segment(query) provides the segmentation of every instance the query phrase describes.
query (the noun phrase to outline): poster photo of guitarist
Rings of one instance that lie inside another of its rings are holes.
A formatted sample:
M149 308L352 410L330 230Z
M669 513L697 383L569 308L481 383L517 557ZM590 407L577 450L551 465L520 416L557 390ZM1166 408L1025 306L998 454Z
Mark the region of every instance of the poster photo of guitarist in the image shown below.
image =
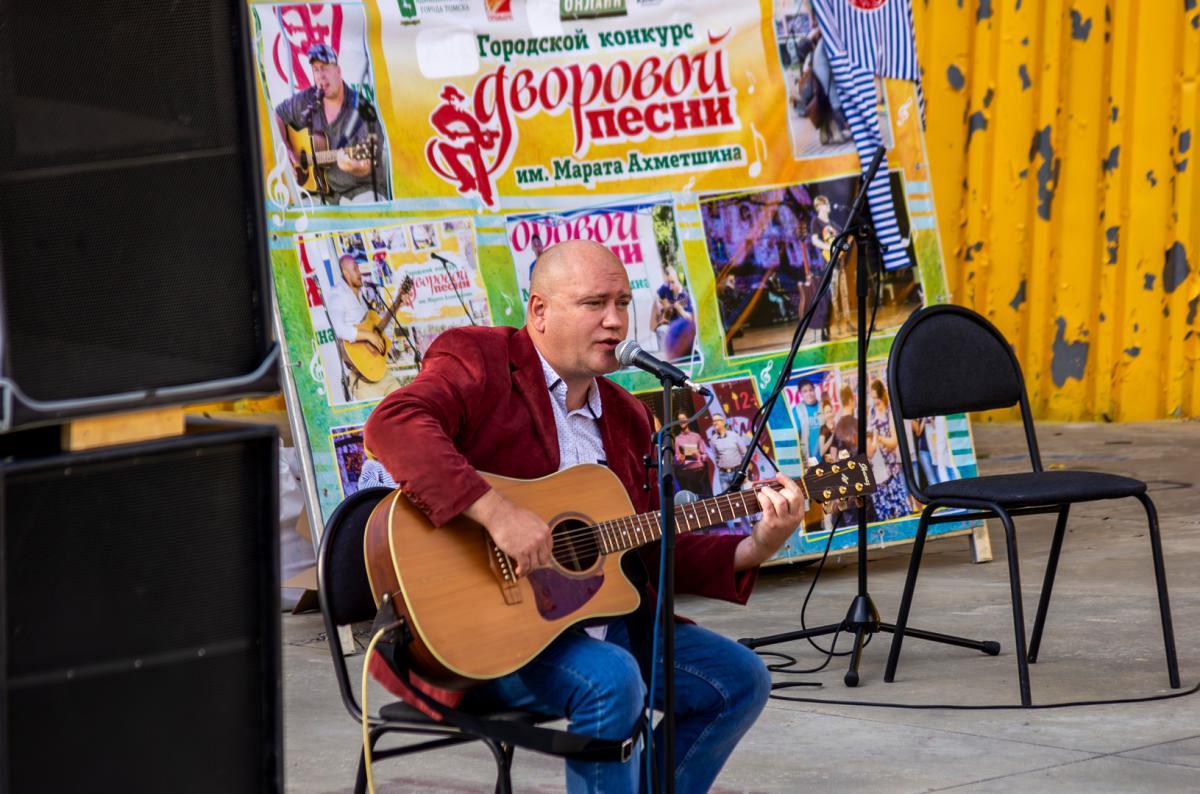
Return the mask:
M296 186L327 205L368 204L390 200L386 142L377 110L369 99L345 81L337 50L325 42L309 46L305 54L311 74L311 85L277 104L274 110L275 124L289 162Z
M400 286L397 294L388 301L379 285L364 279L363 271L368 265L366 258L350 253L343 253L338 260L340 282L326 298L330 324L338 341L343 365L343 385L348 401L379 400L402 383L390 370L391 361L400 352L396 346L394 314L404 304L411 305L415 292L411 279L405 280ZM419 353L414 349L411 353L419 358Z

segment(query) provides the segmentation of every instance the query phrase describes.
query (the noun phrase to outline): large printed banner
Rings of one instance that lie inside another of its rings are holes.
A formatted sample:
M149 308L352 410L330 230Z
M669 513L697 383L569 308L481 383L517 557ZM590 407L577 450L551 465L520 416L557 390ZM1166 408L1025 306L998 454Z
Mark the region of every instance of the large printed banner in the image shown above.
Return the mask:
M872 464L885 488L866 508L874 524L872 540L887 544L913 536L915 506L898 477L895 438L903 431L926 451L919 477L972 474L975 455L965 417L932 418L920 427L895 428L880 389L893 332L916 307L948 299L930 192L916 85L872 76L882 100L866 110L888 148L887 168L906 258L879 276L871 396L861 398L852 374L857 312L855 268L835 269L827 295L816 288L831 265L832 240L844 230L861 171L845 110L862 93L839 90L810 0L732 3L713 0L374 0L333 3L251 2L268 221L281 330L323 515L356 488L392 480L362 444L361 426L378 400L419 374L424 353L442 330L459 325L523 324L532 263L542 250L563 240L590 239L609 247L626 267L634 293L628 332L642 347L714 385L715 403L689 426L674 430L677 461L693 491L719 493L729 458L744 443L753 416L779 376L790 378L753 465L757 476L800 472L806 461L848 448L844 418L868 410ZM848 516L812 508L810 519L780 556L794 558L820 550L832 531L835 549L853 545ZM656 380L631 369L610 377L656 406ZM800 319L812 317L793 373L780 371ZM840 0L861 15L910 0ZM703 406L682 395L672 413L685 419Z

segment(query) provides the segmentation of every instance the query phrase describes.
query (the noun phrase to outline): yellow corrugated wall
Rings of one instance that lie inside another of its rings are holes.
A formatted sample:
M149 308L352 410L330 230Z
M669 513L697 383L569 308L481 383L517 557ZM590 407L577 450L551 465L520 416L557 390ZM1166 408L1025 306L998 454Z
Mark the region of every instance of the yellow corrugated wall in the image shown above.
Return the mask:
M1200 415L1200 289L1199 144L1200 0L912 0L927 103L927 143L952 300L988 315L1017 347L1036 415L1045 419L1126 421Z

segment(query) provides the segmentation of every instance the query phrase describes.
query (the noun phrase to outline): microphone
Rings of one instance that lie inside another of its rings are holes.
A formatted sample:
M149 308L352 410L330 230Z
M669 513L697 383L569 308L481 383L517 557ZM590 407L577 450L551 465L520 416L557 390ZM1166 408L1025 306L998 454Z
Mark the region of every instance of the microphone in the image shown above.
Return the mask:
M693 503L699 500L699 496L690 490L682 489L674 495L674 504L677 505Z
M686 373L669 363L659 360L642 349L635 339L625 339L616 346L615 353L620 364L625 367L633 366L650 373L679 387L686 387L697 393L708 396L712 393L706 388L695 383L689 379Z
M437 253L438 252L430 252L430 257L437 260L443 264L444 266L447 265L458 267L456 263Z

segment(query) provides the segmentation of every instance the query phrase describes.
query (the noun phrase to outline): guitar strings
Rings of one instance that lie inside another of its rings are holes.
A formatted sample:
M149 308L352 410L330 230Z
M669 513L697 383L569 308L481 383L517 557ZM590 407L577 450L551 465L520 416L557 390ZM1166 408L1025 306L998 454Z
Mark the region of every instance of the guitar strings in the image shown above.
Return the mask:
M603 542L606 537L624 538L637 537L638 530L661 536L660 513L650 512L563 531L552 536L554 552L571 548L584 554L603 553ZM737 518L735 499L742 500L742 509L750 509L753 505L747 503L747 496L756 496L759 491L765 488L773 488L777 490L783 486L770 481L733 494L724 494L711 499L718 504L718 514L721 510L718 500L727 499L726 507L736 514L729 519ZM686 514L687 504L675 507L677 521L682 518L682 523L688 527L694 520L704 524L708 517L701 519L694 507L691 518ZM629 527L620 527L619 522L630 522ZM574 541L592 541L578 545L574 545Z

